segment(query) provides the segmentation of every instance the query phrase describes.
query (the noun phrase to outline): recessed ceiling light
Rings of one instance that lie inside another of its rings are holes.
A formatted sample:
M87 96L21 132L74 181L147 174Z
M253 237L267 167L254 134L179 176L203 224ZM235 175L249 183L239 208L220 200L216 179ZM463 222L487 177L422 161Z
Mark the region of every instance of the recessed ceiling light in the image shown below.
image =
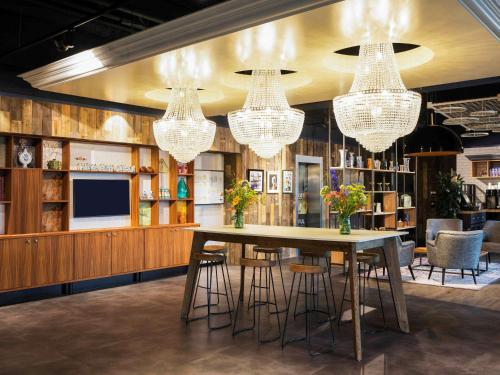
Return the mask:
M465 133L461 134L461 137L464 138L473 138L484 137L489 135L489 133L485 132L471 132L469 133Z

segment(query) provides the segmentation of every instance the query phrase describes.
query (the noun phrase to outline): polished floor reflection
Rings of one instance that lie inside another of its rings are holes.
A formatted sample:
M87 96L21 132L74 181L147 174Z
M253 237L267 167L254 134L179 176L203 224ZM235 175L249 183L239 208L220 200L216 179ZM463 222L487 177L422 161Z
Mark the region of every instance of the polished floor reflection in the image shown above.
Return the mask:
M349 323L336 330L336 342L334 352L311 359L302 343L288 345L283 352L277 342L258 346L254 335L248 333L232 338L230 328L209 332L205 321L192 322L187 328L179 318L185 279L184 276L0 308L0 374L218 374L222 373L233 374L408 374L500 374L500 281L476 291L404 284L412 333L408 335L390 329L378 333L365 335L364 350L365 359L361 364L354 361L352 353L351 328ZM394 315L387 286L384 282L383 296L389 325L394 328ZM334 283L336 297L341 294L343 279L339 274ZM380 321L376 311L368 315L367 322L375 325ZM233 289L238 290L238 269L232 268ZM374 282L368 299L375 305L377 296Z

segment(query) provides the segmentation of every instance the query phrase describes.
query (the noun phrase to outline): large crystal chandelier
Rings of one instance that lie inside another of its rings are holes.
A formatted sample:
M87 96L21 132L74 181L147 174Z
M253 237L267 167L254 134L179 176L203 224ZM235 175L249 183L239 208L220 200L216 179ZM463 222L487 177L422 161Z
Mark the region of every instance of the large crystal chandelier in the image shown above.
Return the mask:
M160 149L167 151L179 162L186 163L192 160L200 153L208 150L211 146L215 137L216 126L214 122L206 119L203 114L199 100L198 93L196 88L172 88L166 111L162 119L154 121L153 126L154 135L157 143Z
M243 108L229 113L228 118L230 129L237 142L241 144L247 144L259 156L263 158L270 158L277 154L284 145L294 143L300 136L304 120L304 112L290 107L286 98L284 90L281 84L281 71L274 69L261 69L252 71L252 83Z
M412 132L417 124L421 102L421 95L405 88L396 64L392 43L379 43L375 44L361 44L359 58L353 83L348 94L340 96L334 98L333 103L335 117L340 130L345 136L356 138L364 148L372 152L380 152L389 148L396 139Z

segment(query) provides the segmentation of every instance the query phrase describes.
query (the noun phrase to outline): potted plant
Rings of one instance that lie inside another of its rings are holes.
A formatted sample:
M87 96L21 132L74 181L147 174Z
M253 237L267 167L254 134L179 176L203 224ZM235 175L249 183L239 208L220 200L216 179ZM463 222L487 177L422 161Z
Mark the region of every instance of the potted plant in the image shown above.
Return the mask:
M450 173L446 173L438 172L437 201L437 212L439 217L444 218L456 218L460 207L462 196L462 190L463 180L461 176L456 174L453 168Z
M337 184L333 184L333 190L331 190L329 186L325 186L321 189L320 193L325 203L334 211L338 212L340 224L340 234L351 234L351 229L350 216L365 206L367 202L367 197L364 186L359 184L343 185L338 186Z
M258 195L256 191L251 188L250 183L246 180L236 180L232 183L231 188L226 190L225 199L231 206L235 213L231 218L234 220L234 228L244 228L244 211L251 205L258 201Z

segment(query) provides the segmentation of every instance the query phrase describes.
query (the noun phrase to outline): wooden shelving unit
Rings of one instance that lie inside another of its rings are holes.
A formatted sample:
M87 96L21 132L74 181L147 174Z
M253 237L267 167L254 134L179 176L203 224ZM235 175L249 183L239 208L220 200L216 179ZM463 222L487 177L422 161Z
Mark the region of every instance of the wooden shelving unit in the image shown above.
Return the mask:
M0 199L0 205L4 205L5 225L4 232L8 234L25 233L57 232L70 230L70 205L72 201L70 194L71 178L78 178L79 174L120 175L129 176L131 185L130 213L132 227L141 226L140 213L141 207L148 207L150 211L150 219L146 224L153 226L160 224L160 203L168 205L169 217L165 224L184 224L194 223L194 163L188 163L188 173L181 174L177 173L177 163L172 157L168 157L168 172L160 172L159 148L151 146L121 146L130 150L130 160L136 172L101 171L75 169L71 164L71 148L74 142L70 140L30 136L6 135L0 137ZM22 168L17 161L17 157L20 141L27 145L33 154L33 159L28 168ZM57 157L61 164L61 169L50 169L46 163L53 149L44 150L44 141L57 143ZM160 175L169 172L168 185L171 195L170 199L159 199ZM185 178L188 188L188 199L177 199L177 183L179 178ZM141 189L144 184L149 185L155 199L141 199ZM184 221L179 214L183 209L186 213ZM150 171L141 171L141 167L150 167ZM110 146L118 146L111 142ZM141 156L148 155L147 159ZM102 142L98 145L103 146Z
M339 184L360 183L366 187L368 198L367 208L360 210L354 215L353 221L355 226L368 229L409 230L411 238L415 238L416 230L416 183L415 160L410 163L410 171L401 171L397 170L335 166L330 169L337 171ZM377 154L363 150L357 142L354 147L346 145L346 139L344 136L342 148L362 157L366 164L368 158L398 162L400 166L403 162L403 157L398 154L398 143L386 152ZM411 207L400 207L400 196L406 193L410 194L415 205ZM382 212L376 212L377 203L381 204ZM406 218L405 227L401 226L400 218ZM330 222L335 226L337 225L335 217Z
M472 161L472 177L482 180L491 181L493 182L500 181L500 160L496 159L489 159L491 160ZM498 175L492 175L492 170L494 169L499 170Z

